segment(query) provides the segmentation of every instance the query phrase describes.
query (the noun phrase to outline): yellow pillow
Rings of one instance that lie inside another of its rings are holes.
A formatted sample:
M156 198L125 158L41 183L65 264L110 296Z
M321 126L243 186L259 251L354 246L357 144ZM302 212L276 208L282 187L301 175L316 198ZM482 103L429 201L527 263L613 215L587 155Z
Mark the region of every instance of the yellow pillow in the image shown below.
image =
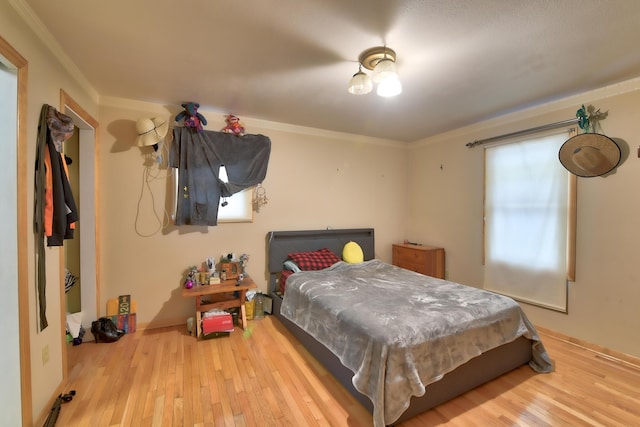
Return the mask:
M364 257L362 249L356 242L350 241L343 247L342 257L344 262L352 264L361 263L364 261Z

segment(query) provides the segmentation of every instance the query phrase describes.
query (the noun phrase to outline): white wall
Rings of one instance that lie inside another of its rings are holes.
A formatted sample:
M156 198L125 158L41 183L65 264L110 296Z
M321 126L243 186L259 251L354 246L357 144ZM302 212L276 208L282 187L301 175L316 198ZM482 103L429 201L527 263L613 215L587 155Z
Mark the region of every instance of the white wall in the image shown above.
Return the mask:
M17 71L9 64L5 64L0 56L0 158L6 160L0 171L0 180L3 184L0 193L0 199L8 202L0 204L0 271L0 317L2 324L0 331L0 341L5 348L0 354L0 366L4 367L5 372L0 388L0 425L21 425L20 383L20 354L19 335L15 332L19 331L18 295L17 218L17 129Z
M42 105L48 104L60 109L60 89L65 91L92 116L97 117L97 96L80 83L85 79L72 73L64 57L55 55L28 26L20 13L15 10L9 2L1 1L0 6L0 35L23 57L28 61L27 94L27 116L26 121L27 135L26 160L28 181L23 188L34 189L34 180L35 148L39 116ZM31 370L32 417L35 421L43 414L48 412L51 399L62 384L63 375L62 362L62 350L64 330L60 300L61 275L60 264L60 248L46 248L47 266L47 288L46 292L48 327L40 333L36 319L36 308L34 244L33 238L27 242L28 264L28 271L24 273L29 282L21 284L31 290L29 306L31 356L26 358ZM27 196L27 212L28 236L33 236L33 194ZM49 360L43 363L42 351L48 348Z
M253 120L242 117L248 133L263 134L271 138L272 148L267 176L263 184L269 202L255 214L253 223L220 224L215 227L169 226L153 236L144 237L136 233L136 220L141 235L151 233L157 226L148 189L144 189L139 212L138 203L141 197L145 155L152 152L152 147L135 147L135 123L139 118L160 116L172 119L180 110L179 106L170 112L160 105L117 101L101 107L100 162L101 201L100 210L102 310L106 309L106 299L129 293L137 300L139 324L155 326L178 323L193 315L194 302L181 297L183 273L191 265L199 264L208 257L230 252L249 254L248 272L263 291L267 291L266 260L266 232L277 230L371 227L376 229L376 256L391 261L391 243L403 238L405 226L398 218L405 217L406 206L407 162L406 150L401 143ZM162 216L165 205L173 202L166 199L167 179L162 178L151 181L151 187L157 213ZM200 111L208 120L208 129L218 130L225 126L223 114L205 111Z
M569 286L569 313L565 314L523 304L524 310L535 324L623 353L640 357L638 302L640 298L640 271L637 266L640 240L640 229L637 225L640 214L640 199L637 186L640 182L640 160L636 155L640 140L636 125L640 119L640 93L638 81L630 81L542 107L454 131L413 144L410 165L408 222L410 239L443 246L446 250L446 268L450 279L478 287L482 286L483 147L467 148L465 144L475 140L573 118L582 104L591 105L609 114L601 123L603 133L617 141L623 150L623 162L615 172L606 177L578 178L577 253L576 281Z

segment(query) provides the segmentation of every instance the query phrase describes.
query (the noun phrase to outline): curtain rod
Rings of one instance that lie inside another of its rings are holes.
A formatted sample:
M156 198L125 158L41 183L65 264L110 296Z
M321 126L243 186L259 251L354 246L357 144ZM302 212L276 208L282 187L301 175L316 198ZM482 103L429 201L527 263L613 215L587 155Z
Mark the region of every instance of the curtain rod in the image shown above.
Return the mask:
M579 119L576 118L566 120L523 130L501 135L478 140L473 141L466 144L467 147L470 148L487 143L499 140L528 134L532 133L539 132L564 126L572 125L578 123Z

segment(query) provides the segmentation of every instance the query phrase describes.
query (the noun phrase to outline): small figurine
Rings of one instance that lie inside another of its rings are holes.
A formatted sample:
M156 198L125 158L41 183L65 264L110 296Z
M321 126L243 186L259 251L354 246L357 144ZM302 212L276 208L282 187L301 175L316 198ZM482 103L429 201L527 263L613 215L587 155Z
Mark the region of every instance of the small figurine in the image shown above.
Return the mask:
M175 118L176 121L179 121L184 118L184 128L190 128L200 133L203 129L202 125L206 125L207 121L203 115L198 112L198 108L200 107L200 104L193 102L189 102L181 104L185 110L179 113Z
M207 268L210 274L211 274L215 273L216 269L216 265L215 260L213 257L208 257L206 260L206 262Z
M232 114L225 116L226 117L225 121L227 124L221 131L225 133L229 133L233 134L237 136L244 136L245 132L244 126L238 117Z
M188 268L188 270L187 277L184 285L186 289L190 289L194 287L197 283L198 278L197 277L197 268L196 266L192 266Z
M243 253L242 255L241 253L240 259L239 259L242 272L244 273L247 263L248 265L249 255L245 253Z

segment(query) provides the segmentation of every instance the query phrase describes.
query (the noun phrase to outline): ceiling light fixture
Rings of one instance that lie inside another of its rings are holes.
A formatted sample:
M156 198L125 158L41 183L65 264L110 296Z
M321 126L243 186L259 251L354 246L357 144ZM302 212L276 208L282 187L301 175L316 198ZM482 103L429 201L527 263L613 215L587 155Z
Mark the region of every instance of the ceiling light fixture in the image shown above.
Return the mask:
M402 92L402 86L395 66L396 58L395 52L391 49L384 46L369 48L359 55L359 71L352 78L349 83L348 92L353 94L360 95L366 94L372 91L374 82L378 85L376 92L379 96L386 97L396 96ZM371 77L362 71L362 67L373 71Z

